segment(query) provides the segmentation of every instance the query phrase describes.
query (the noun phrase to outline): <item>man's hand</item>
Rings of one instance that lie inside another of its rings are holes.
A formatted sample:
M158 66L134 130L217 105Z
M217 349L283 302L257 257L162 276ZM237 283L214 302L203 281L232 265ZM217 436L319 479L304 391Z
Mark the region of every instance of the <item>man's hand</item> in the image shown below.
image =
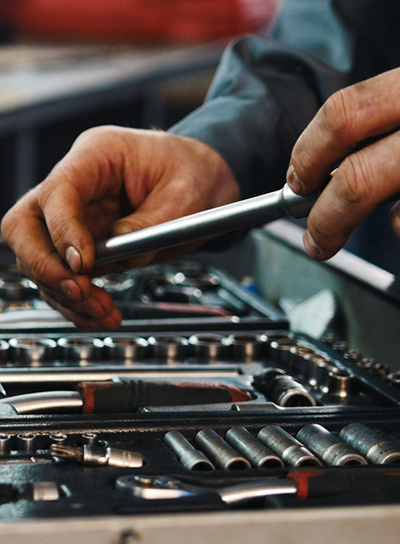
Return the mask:
M100 239L140 229L193 213L235 201L240 198L240 191L229 167L219 154L206 145L196 140L155 131L145 131L116 127L100 127L84 132L76 141L67 155L55 167L46 180L26 194L4 217L2 223L2 236L16 254L19 270L39 286L43 299L80 327L114 329L120 325L121 317L109 294L91 283L90 276L110 270L93 270L95 255L95 242ZM141 266L177 256L201 246L199 242L182 248L144 255L123 263L125 267Z
M300 137L294 147L287 177L288 184L297 194L309 194L322 189L329 178L331 171L338 167L333 177L324 190L310 213L304 239L305 248L312 258L324 260L334 255L345 243L355 228L359 226L377 205L396 196L400 189L400 69L396 69L339 91L330 97ZM398 202L393 208L391 218L394 231L400 237L400 206Z

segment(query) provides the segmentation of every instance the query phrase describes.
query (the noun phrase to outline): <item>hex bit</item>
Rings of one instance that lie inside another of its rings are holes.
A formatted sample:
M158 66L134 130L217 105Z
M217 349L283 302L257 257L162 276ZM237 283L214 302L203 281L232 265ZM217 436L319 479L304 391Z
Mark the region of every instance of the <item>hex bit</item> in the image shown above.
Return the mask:
M282 189L269 193L254 197L186 216L141 230L113 237L99 242L96 246L96 264L99 265L132 257L152 251L173 247L200 239L221 235L234 230L265 224L284 217L300 218L307 216L318 195L300 196L291 191L287 184Z

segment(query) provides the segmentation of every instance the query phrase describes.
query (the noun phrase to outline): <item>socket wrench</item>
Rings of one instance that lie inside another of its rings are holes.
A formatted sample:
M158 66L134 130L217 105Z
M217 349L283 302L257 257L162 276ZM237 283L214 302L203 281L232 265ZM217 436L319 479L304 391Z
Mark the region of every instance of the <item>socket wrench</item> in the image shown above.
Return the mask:
M183 217L144 229L110 238L99 242L96 246L96 265L112 262L153 251L176 246L204 238L217 236L231 231L263 224L288 216L299 218L307 216L318 195L302 197L293 193L287 184L282 189L273 192Z

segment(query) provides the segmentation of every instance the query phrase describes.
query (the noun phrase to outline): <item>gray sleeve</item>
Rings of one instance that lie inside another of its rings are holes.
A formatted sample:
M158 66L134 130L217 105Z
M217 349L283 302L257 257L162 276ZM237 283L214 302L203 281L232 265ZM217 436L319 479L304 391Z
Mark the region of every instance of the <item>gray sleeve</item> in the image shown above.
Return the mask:
M284 7L272 31L265 37L246 37L231 45L224 54L204 105L173 127L171 132L196 138L208 144L219 152L229 164L241 188L243 199L283 186L290 155L294 142L329 94L351 82L355 42L352 34L341 22L330 0L286 0Z

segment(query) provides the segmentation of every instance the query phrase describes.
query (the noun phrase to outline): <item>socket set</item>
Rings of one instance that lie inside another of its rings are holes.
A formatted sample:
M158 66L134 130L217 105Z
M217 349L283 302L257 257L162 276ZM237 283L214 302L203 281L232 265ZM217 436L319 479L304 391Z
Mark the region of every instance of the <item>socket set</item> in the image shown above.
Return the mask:
M10 267L1 271L0 370L0 520L56 518L245 509L288 508L397 503L400 499L400 466L400 381L397 373L329 335L318 341L290 330L286 318L268 302L220 270L195 262L182 261L93 280L110 291L126 316L120 330L112 333L80 331L50 316L38 297L36 287Z

